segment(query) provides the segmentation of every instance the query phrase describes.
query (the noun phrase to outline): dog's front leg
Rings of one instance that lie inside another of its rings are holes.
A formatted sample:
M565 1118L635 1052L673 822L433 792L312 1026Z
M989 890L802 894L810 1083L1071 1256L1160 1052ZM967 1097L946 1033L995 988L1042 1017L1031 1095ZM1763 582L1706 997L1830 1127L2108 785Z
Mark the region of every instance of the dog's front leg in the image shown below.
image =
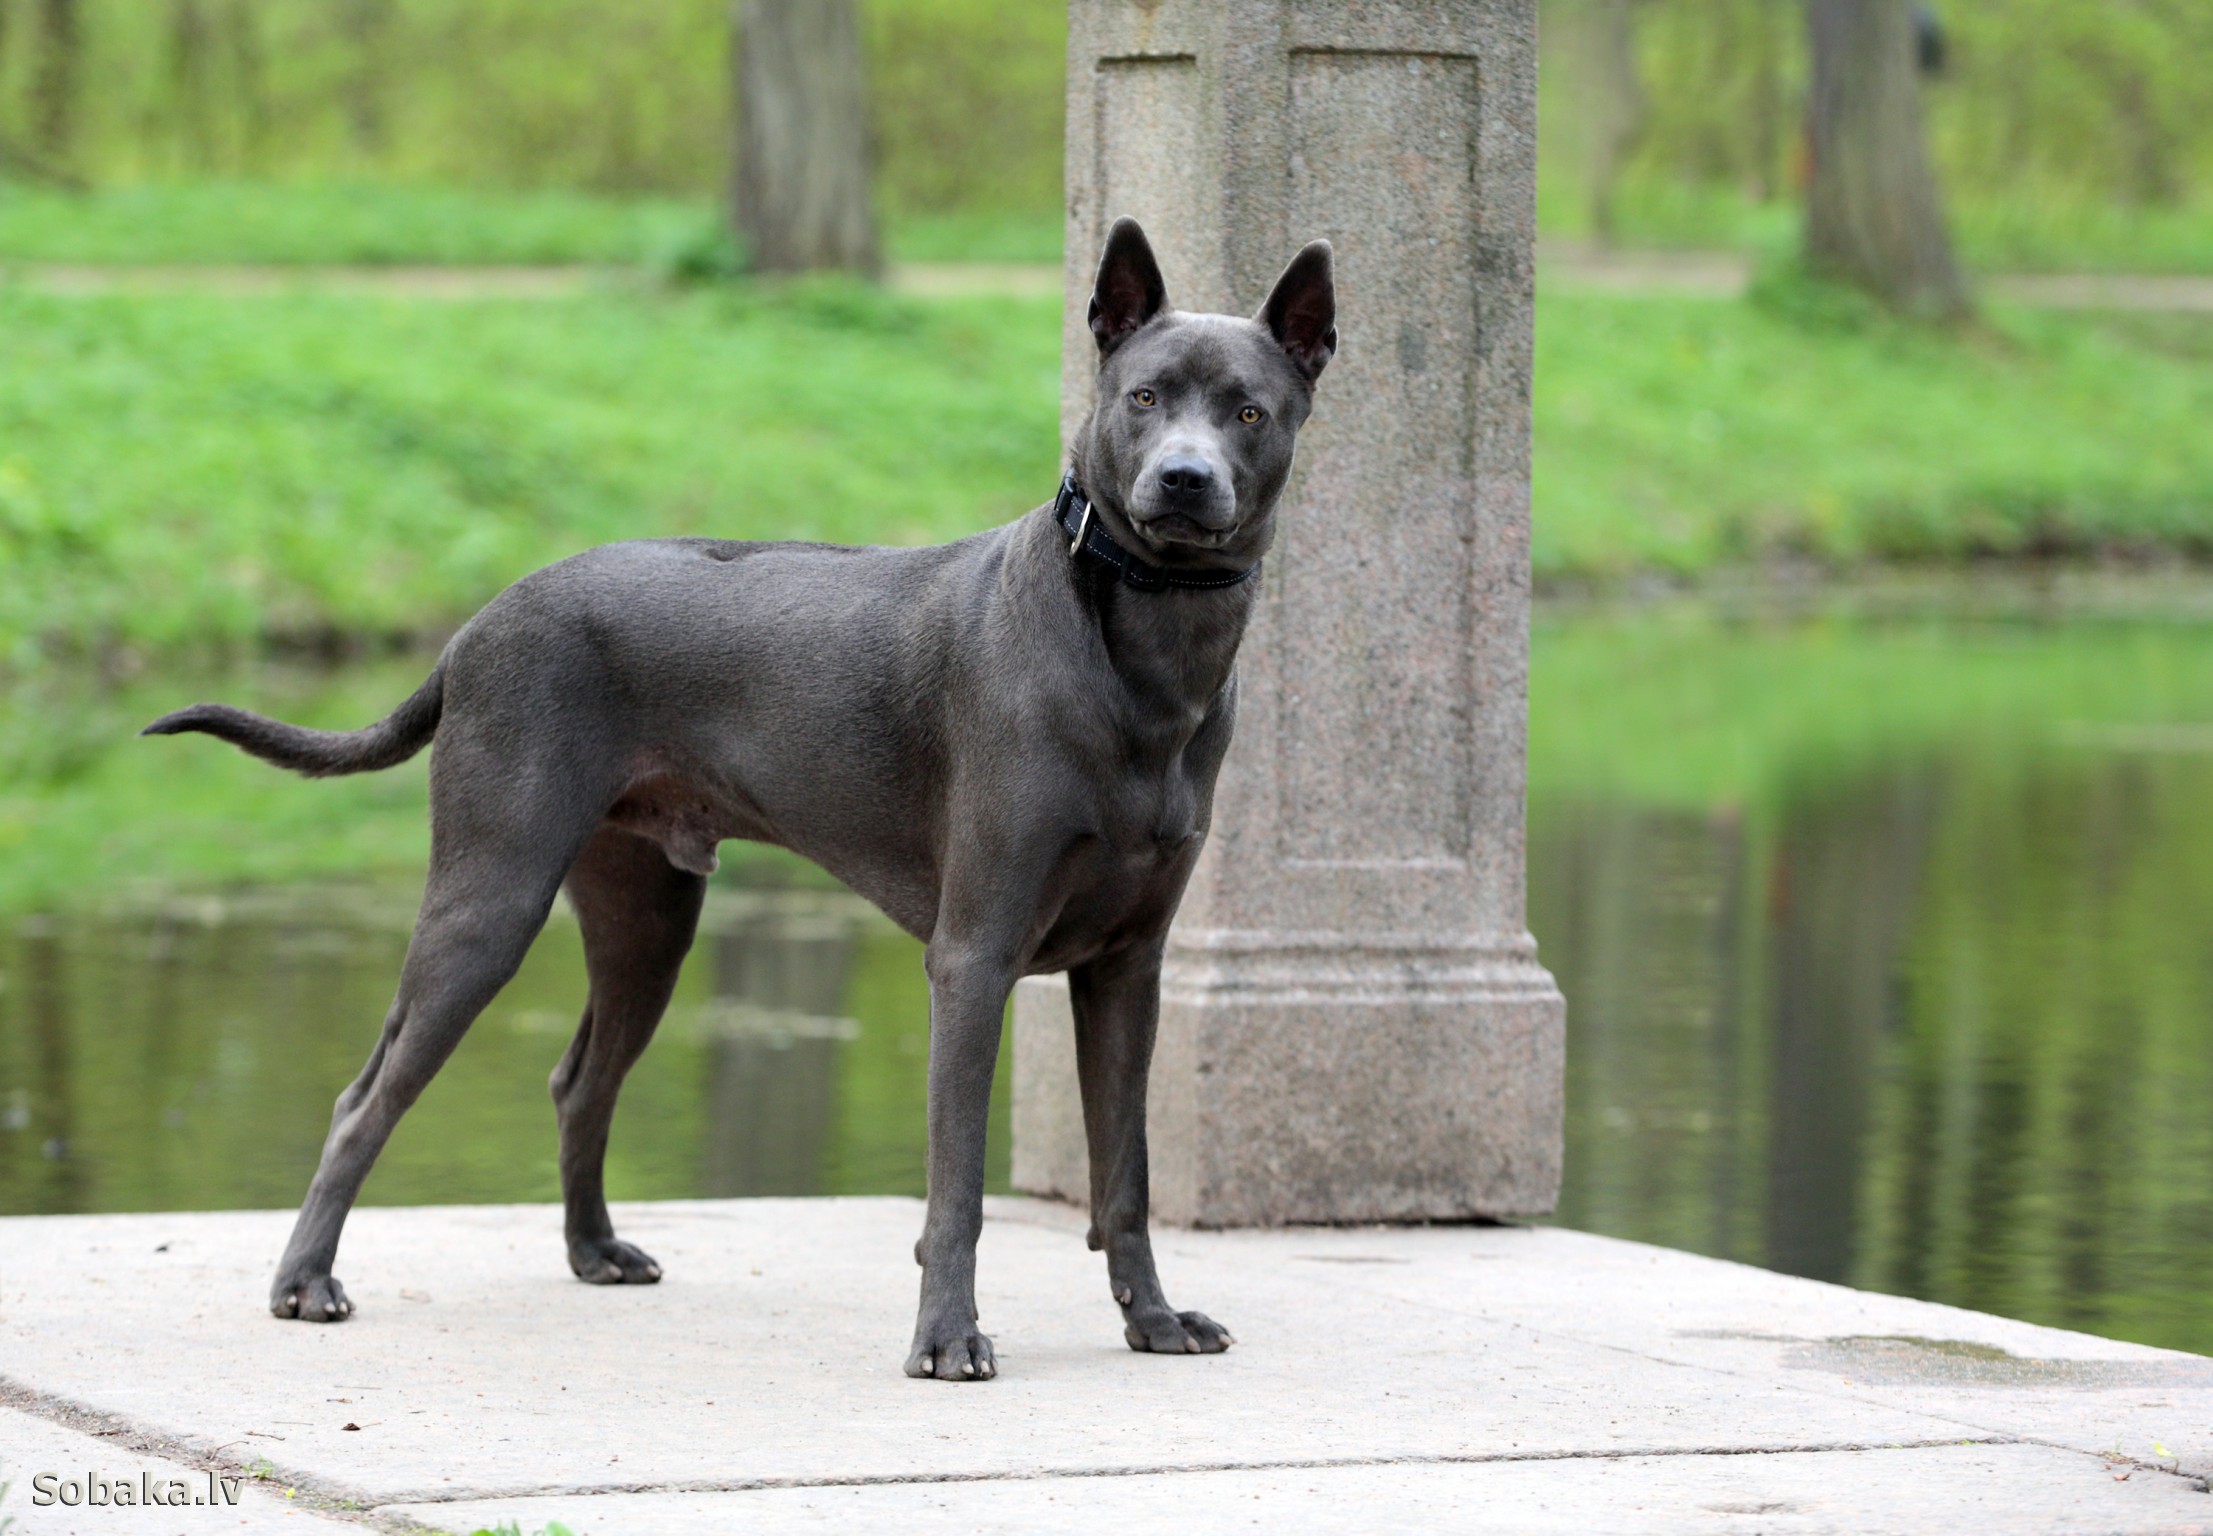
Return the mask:
M974 1282L977 1240L980 1236L988 1107L1006 1002L1015 978L1015 962L1002 947L941 936L931 941L926 964L932 993L928 1087L927 1211L924 1231L914 1253L924 1272L916 1331L905 1374L954 1381L990 1379L997 1371L990 1340L979 1331Z
M1177 1312L1165 1299L1149 1241L1149 1172L1145 1122L1147 1083L1158 1018L1161 950L1157 941L1103 957L1069 972L1076 1027L1076 1055L1090 1160L1091 1248L1107 1253L1110 1289L1125 1318L1125 1338L1133 1350L1163 1353L1222 1352L1234 1342L1227 1330L1200 1312Z

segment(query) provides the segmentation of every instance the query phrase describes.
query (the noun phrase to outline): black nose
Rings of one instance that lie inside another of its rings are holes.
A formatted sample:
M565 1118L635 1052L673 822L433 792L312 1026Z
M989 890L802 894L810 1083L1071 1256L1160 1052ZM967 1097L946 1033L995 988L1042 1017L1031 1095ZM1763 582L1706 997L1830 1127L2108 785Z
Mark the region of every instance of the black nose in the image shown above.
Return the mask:
M1193 456L1176 456L1163 460L1159 470L1159 484L1169 495L1181 498L1196 498L1205 494L1211 489L1214 477L1211 466L1203 459Z

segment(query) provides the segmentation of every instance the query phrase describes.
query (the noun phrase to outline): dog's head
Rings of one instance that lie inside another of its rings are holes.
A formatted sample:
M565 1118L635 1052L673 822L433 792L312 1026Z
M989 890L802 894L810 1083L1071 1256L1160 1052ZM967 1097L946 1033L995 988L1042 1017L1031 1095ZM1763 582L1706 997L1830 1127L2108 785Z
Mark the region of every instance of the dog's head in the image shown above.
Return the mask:
M1090 301L1089 322L1101 355L1096 403L1073 448L1078 477L1111 531L1141 557L1168 566L1235 568L1257 561L1273 540L1272 514L1290 473L1296 436L1308 415L1315 383L1336 349L1332 251L1326 240L1310 243L1294 257L1254 319L1173 311L1154 255L1138 223L1123 217L1109 233Z

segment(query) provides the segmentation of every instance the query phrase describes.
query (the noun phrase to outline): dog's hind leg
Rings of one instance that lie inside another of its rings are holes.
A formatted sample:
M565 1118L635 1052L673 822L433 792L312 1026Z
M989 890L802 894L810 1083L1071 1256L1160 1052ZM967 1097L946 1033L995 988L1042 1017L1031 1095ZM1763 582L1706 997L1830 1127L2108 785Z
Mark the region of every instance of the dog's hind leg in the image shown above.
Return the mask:
M271 1288L271 1309L277 1316L322 1322L342 1320L354 1310L331 1270L346 1217L388 1136L484 1008L517 969L548 913L563 876L599 815L568 799L485 792L485 784L443 786L433 765L433 852L425 893L395 998L382 1033L360 1076L339 1096L322 1156Z
M649 1042L670 998L696 929L706 884L702 876L672 867L660 845L616 827L602 826L568 874L566 889L580 920L590 985L588 1002L575 1037L552 1075L550 1087L558 1112L569 1265L578 1277L591 1283L654 1283L662 1276L657 1262L636 1247L616 1239L604 1196L603 1169L610 1124L622 1081Z

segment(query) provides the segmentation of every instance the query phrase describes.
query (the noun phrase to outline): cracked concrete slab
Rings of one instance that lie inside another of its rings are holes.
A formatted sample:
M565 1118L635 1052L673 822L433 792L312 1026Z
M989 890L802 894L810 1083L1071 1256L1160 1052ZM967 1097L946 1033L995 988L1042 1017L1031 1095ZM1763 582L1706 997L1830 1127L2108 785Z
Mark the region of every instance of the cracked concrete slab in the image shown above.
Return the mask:
M1946 1532L2076 1533L2104 1529L2180 1533L2206 1531L2207 1497L2172 1475L2134 1472L2120 1485L2097 1458L2030 1446L1974 1446L1884 1451L1672 1456L1467 1464L1419 1464L787 1489L711 1494L657 1494L417 1506L383 1512L461 1533L509 1519L527 1532L557 1520L581 1536L719 1536L734 1529L761 1536L792 1532L896 1530L907 1536L1112 1530L1118 1536L1188 1536L1194 1532L1254 1531L1272 1536L1425 1533L1513 1533L1517 1536L1663 1536L1712 1531L1788 1536Z
M2108 1450L2193 1496L2213 1527L2213 1501L2152 1464L2195 1470L2213 1431L2213 1363L1559 1230L1470 1226L1158 1234L1170 1296L1225 1320L1241 1341L1226 1357L1159 1358L1129 1353L1077 1212L1039 1201L993 1200L981 1249L979 1296L1004 1374L992 1384L913 1383L898 1372L911 1323L919 1202L861 1199L676 1202L618 1208L617 1220L669 1273L656 1288L588 1288L566 1275L557 1207L361 1209L350 1227L339 1270L362 1311L335 1328L271 1320L263 1295L290 1213L14 1218L0 1222L0 1399L46 1414L74 1404L187 1464L261 1459L307 1492L462 1530L478 1510L650 1497L647 1525L768 1489L794 1522L845 1506L792 1485L857 1488L915 1478L1058 1480L1101 1474L1188 1484L1189 1497L1295 1499L1290 1468L1365 1488L1360 1465L1682 1453L1712 1464L1717 1488L1754 1474L1747 1450L1828 1457L1805 1466L1909 1467L1903 1446L1991 1452L2026 1439L2061 1482ZM1513 1476L1463 1467L1420 1474L1438 1498L1519 1498ZM2174 1527L2100 1469L2088 1492L2116 1530ZM984 1493L974 1519L1028 1519L1026 1494Z
M209 1468L136 1451L125 1434L92 1432L0 1406L0 1480L8 1489L0 1499L0 1528L16 1536L142 1536L157 1531L166 1536L261 1536L265 1533L343 1532L346 1526L274 1485L233 1470L218 1477Z

